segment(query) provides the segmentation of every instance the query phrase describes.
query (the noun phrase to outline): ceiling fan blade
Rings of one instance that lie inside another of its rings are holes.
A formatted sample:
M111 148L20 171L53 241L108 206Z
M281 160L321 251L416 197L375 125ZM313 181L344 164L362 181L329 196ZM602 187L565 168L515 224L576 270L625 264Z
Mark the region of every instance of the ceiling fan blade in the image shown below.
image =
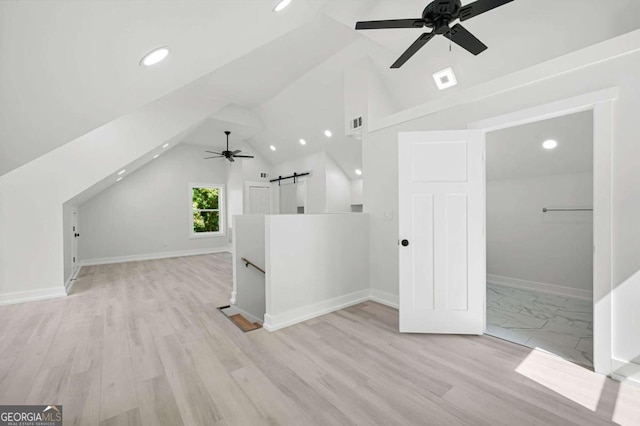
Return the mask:
M248 155L233 155L233 157L238 158L254 158L254 156Z
M222 155L224 154L216 152L208 151L205 150L205 152L214 154L218 155Z
M241 152L241 150L236 150L230 153L233 155L237 154Z
M358 30L383 29L404 28L422 28L425 24L425 20L418 18L416 19L403 19L389 20L369 21L365 21L357 22L355 29Z
M220 155L222 156L207 157L203 159L211 159L218 158L222 158L225 156Z
M449 30L451 31L443 34L443 35L466 50L475 55L482 53L488 47L467 30L460 24L456 24Z
M226 158L231 162L235 162L234 158L231 156L227 157Z
M437 34L434 32L422 34L396 61L390 68L400 68L405 63L419 50L430 40Z
M460 9L459 16L460 21L464 21L496 8L513 1L514 0L479 0L465 6Z

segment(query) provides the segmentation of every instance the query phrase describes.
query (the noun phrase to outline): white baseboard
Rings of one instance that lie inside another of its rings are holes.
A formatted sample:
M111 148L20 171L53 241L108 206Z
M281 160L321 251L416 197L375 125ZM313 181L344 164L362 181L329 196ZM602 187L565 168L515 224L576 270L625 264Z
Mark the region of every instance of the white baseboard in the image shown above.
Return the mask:
M556 295L577 299L586 300L592 300L592 292L590 291L577 289L545 283L523 280L495 275L487 274L487 284L493 284L508 287L534 291Z
M6 305L26 302L57 298L67 296L64 287L55 287L57 288L52 288L37 290L4 294L0 295L0 305Z
M69 278L66 282L65 285L65 292L67 296L69 294L78 275L82 267L83 266L79 266L74 269L74 270Z
M632 383L632 384L640 386L640 364L633 362L627 362L615 359L612 359L612 363L613 371L611 375L612 378L618 381Z
M86 259L80 261L81 266L88 266L120 263L141 261L190 256L212 254L226 252L231 253L231 246L224 246L224 247L201 249L178 251L155 253L138 255L123 256L104 258Z
M274 331L326 314L360 303L364 302L370 299L368 289L330 299L317 303L294 309L274 316L265 314L264 328L269 331Z
M393 308L398 309L399 307L399 296L386 292L374 289L371 288L369 298L370 300Z

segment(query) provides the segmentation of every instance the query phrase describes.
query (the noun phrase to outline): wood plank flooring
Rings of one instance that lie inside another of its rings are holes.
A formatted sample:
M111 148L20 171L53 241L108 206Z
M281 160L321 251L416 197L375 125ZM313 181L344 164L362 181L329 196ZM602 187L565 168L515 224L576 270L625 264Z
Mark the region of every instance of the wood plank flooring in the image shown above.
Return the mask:
M0 404L63 404L66 425L500 425L571 425L640 424L640 389L615 382L549 354L486 337L398 334L397 311L371 301L273 333L260 329L245 334L215 308L228 304L231 286L231 258L226 254L83 267L72 294L66 298L0 307Z

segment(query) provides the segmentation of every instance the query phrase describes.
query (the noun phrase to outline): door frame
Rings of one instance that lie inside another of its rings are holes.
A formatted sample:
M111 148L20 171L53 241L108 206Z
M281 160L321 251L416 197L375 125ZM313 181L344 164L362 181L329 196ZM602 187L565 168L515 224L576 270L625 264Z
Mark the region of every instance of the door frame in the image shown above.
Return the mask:
M76 233L79 233L79 216L78 218L79 210L75 207L70 207L71 221L71 225L73 236L71 240L71 246L72 268L72 277L76 274L79 268L78 251L78 243Z
M593 297L594 370L600 374L611 375L613 370L612 337L612 157L615 100L618 96L617 86L550 103L470 123L467 128L484 131L485 135L489 132L587 111L593 111L594 186L593 201L593 242L594 246ZM485 178L484 199L486 204L486 179ZM486 177L486 156L484 156L485 175ZM486 235L485 237L485 259L486 257Z
M243 198L243 214L248 214L248 208L250 200L249 196L250 188L254 187L269 188L269 214L273 213L272 212L272 203L273 193L271 183L268 181L245 181L244 185Z

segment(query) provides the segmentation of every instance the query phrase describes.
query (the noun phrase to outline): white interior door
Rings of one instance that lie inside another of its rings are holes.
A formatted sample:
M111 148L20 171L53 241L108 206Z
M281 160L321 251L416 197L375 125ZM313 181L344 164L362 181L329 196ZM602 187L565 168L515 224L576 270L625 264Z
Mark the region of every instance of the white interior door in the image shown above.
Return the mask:
M248 206L249 208L248 214L270 214L270 186L249 186L249 192L248 196L249 200Z
M437 131L399 133L399 232L400 332L468 334L483 334L485 326L485 300L486 294L484 226L484 134L479 131Z
M272 214L272 195L271 184L268 182L245 182L244 191L244 206L243 210L244 214Z
M75 271L77 267L78 263L78 239L80 236L78 222L78 212L75 208L71 211L72 229L73 234L71 239L72 243L72 270Z

